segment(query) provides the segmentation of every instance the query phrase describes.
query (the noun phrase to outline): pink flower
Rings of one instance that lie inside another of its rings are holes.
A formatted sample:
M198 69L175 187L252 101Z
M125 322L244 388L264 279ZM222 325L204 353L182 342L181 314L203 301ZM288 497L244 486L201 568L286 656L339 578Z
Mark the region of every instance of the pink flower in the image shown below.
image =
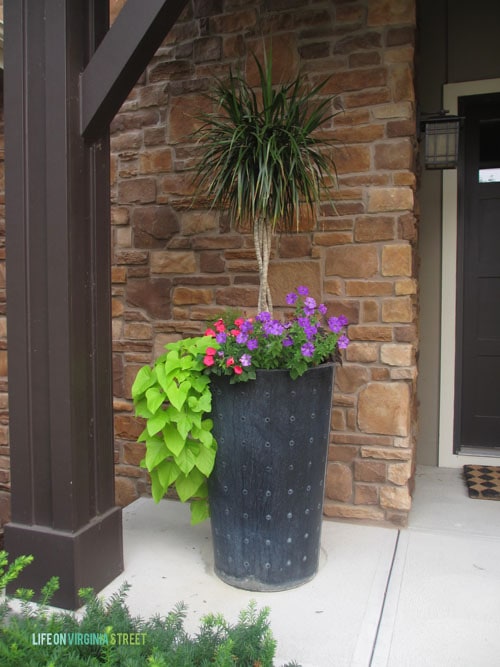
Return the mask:
M210 366L214 365L215 361L213 356L207 354L204 358L203 362L205 365L210 367Z
M242 366L237 365L233 367L235 368L233 369L235 374L240 375L242 374L243 370Z
M229 357L226 362L227 367L233 366L235 362L235 361L233 357Z
M207 328L204 335L206 336L210 336L215 337L216 333L215 332L212 328Z

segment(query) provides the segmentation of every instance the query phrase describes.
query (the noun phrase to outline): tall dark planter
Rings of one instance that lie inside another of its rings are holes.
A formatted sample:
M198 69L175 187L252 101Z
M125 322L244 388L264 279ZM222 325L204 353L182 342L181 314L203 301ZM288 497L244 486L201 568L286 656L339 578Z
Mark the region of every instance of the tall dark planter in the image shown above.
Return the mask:
M335 365L330 363L309 370L294 382L286 370L259 370L255 381L230 386L228 377L212 377L212 382L214 433L218 446L215 468L209 479L209 493L216 574L224 581L239 588L259 591L288 589L309 581L316 574L319 561L324 485L329 439L332 396Z

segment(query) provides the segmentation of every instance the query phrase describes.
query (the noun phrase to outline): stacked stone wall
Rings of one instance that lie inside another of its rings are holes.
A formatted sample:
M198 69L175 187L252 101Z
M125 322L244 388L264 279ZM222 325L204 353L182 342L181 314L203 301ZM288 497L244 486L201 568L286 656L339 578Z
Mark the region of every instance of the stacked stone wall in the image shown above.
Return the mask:
M314 295L328 306L330 314L347 314L351 343L337 372L326 493L327 516L404 524L410 507L416 422L417 292L415 192L415 105L413 83L415 19L415 0L192 0L130 95L112 124L113 351L116 484L117 501L123 505L150 491L146 474L139 467L144 448L135 441L143 426L134 418L130 390L137 370L160 353L168 341L203 331L206 321L228 306L252 312L257 304L257 268L251 235L234 230L226 214L193 202L191 171L198 150L188 135L199 125L195 115L208 106L204 95L216 76L226 76L229 67L244 69L251 81L257 74L251 56L272 44L276 81L285 80L302 68L312 85L329 76L324 93L337 96L334 110L343 109L322 131L338 141L336 151L339 187L333 194L334 203L325 200L314 220L302 219L299 231L274 238L270 279L277 310L285 310L285 294L299 284L307 284ZM8 434L3 159L3 141L0 147L0 518L8 520L10 488ZM116 17L124 0L111 0L112 20Z
M287 79L300 69L306 72L312 85L329 76L323 93L336 96L336 109L343 109L322 131L337 140L336 157L339 185L332 202L324 201L315 220L304 219L298 232L274 238L271 283L277 310L285 308L284 295L298 284L307 284L316 297L326 303L331 314L345 313L349 319L350 346L337 373L326 495L327 516L404 523L411 503L411 482L414 466L417 318L415 183L415 106L413 82L415 13L414 0L267 0L193 0L175 26L112 124L113 308L117 498L124 504L147 491L147 477L137 466L144 452L135 440L142 427L133 416L129 390L138 369L162 351L165 342L204 330L206 321L228 306L254 312L257 302L257 275L251 235L234 230L226 214L195 202L191 172L198 150L189 134L198 127L197 113L208 108L205 94L216 76L226 76L229 67L243 68L251 81L257 75L250 55L272 46L276 81Z

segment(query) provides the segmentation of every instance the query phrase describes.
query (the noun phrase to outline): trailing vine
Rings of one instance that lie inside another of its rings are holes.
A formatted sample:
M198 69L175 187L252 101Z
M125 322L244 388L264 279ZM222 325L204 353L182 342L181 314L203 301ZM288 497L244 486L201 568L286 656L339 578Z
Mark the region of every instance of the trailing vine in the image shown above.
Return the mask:
M166 345L167 353L156 359L153 367L145 366L138 372L132 388L132 395L137 415L146 419L146 427L137 440L146 444L146 454L140 465L149 471L151 477L152 495L156 503L162 498L170 487L174 487L181 501L191 501L191 521L193 525L201 522L209 516L207 480L214 466L217 445L211 431L213 426L212 420L205 417L211 410L210 378L205 372L203 358L208 347L214 347L214 339L208 335L188 338Z

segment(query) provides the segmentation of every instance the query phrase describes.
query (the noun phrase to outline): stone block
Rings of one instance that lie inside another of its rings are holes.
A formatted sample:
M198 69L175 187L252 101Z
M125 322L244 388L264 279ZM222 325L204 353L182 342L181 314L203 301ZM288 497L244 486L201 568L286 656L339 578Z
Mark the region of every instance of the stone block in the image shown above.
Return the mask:
M116 437L135 441L137 439L144 429L144 425L143 421L130 415L114 415L114 431Z
M402 295L413 295L417 293L417 280L408 278L409 279L405 279L397 280L395 284L395 294L399 296Z
M272 262L269 268L269 282L273 300L275 306L286 306L286 295L295 290L298 285L308 286L310 295L320 301L321 295L321 264L316 261L306 260L304 261L286 261Z
M374 242L394 239L396 226L394 218L389 216L361 216L356 221L354 229L354 238L356 242Z
M244 308L256 307L258 302L258 291L257 287L227 287L229 288L219 289L216 292L216 304L224 307L229 306Z
M365 50L378 49L381 45L381 33L377 31L367 31L358 33L353 36L349 35L339 40L335 43L333 51L336 54L345 54Z
M371 0L368 6L367 26L385 26L399 24L406 24L415 25L415 0L398 0L395 2L392 0Z
M392 341L393 335L393 330L391 326L375 325L364 325L353 325L349 326L348 334L351 341L369 341L388 342Z
M332 428L338 430L346 430L346 417L345 410L340 408L333 408L331 420Z
M376 246L370 245L355 245L351 246L340 246L329 248L325 253L325 275L329 276L333 275L345 278L369 278L375 275L379 270L379 260Z
M283 235L279 240L279 254L283 259L298 258L309 256L311 252L311 240L310 235L298 234L290 234L288 235ZM317 241L315 237L315 244Z
M418 338L417 333L417 328L413 323L412 325L400 326L396 326L394 329L394 339L398 342L402 342L417 343Z
M388 447L370 446L372 447L362 446L360 452L362 458L368 458L386 460L410 460L412 455L410 449L396 449Z
M408 511L411 509L411 497L407 488L403 487L382 487L380 491L380 503L383 508Z
M353 240L353 235L351 231L334 231L330 232L324 232L318 233L314 235L314 241L315 245L320 246L325 246L330 247L336 245L352 244Z
M354 505L377 505L379 501L379 488L375 485L355 484L354 489Z
M385 517L384 511L379 508L371 506L355 506L326 501L324 507L324 513L328 518L346 519L364 521L383 521Z
M346 296L359 297L365 296L369 297L384 296L389 296L393 294L393 283L388 281L366 280L362 281L354 280L347 280L345 290Z
M124 443L123 448L123 463L130 465L138 466L145 455L145 445L142 443Z
M328 459L333 462L343 462L350 463L356 459L358 452L358 447L354 446L346 445L330 445Z
M382 462L368 461L359 460L355 462L354 469L354 480L358 481L374 483L383 483L387 481L387 464Z
M124 507L133 502L139 497L134 481L126 477L116 476L115 479L115 501L118 506Z
M358 426L361 432L391 435L404 436L409 435L410 421L410 393L408 385L403 382L395 382L389 383L375 382L369 384L360 391L358 402Z
M199 258L200 262L200 272L217 273L221 273L225 271L225 262L223 256L218 252L214 251L214 252L207 251L205 252L200 252Z
M337 368L335 376L335 386L343 393L349 394L357 392L357 390L368 382L370 378L370 374L368 369L362 366L344 365Z
M202 288L180 287L176 287L173 292L173 297L172 301L176 306L181 305L211 304L213 300L213 295L212 290Z
M207 232L213 231L218 229L218 213L214 210L209 210L203 211L198 210L194 211L185 211L180 214L181 232L182 234L188 236L200 234Z
M378 361L378 345L374 343L365 343L351 342L345 352L347 361L362 363L370 363Z
M118 202L130 204L131 203L150 203L155 201L156 197L156 180L152 178L138 178L119 182L118 187Z
M172 251L151 251L151 272L154 274L187 274L196 273L197 267L196 256L194 252Z
M213 61L220 60L222 53L222 38L219 36L208 36L204 37L201 37L195 40L193 45L194 63L203 63Z
M383 344L381 347L381 360L382 362L391 366L410 366L414 361L414 354L413 356L414 349L412 345L408 344Z
M399 102L397 103L393 103L382 105L380 105L372 110L372 113L375 118L383 120L396 119L411 119L413 112L412 106L407 102ZM415 131L415 127L413 124L413 134Z
M171 310L170 297L171 281L164 278L154 279L144 278L129 280L126 287L126 300L128 304L142 309L152 317L162 319L169 319Z
M413 67L407 64L391 65L390 68L390 82L393 94L393 97L396 102L401 101L414 101L415 97L415 93L413 81Z
M390 187L386 188L371 188L368 193L368 212L375 212L413 210L414 203L413 192L410 188L402 187Z
M183 197L189 198L189 204L191 205L192 199L195 193L196 188L193 182L191 175L187 173L180 172L166 174L158 178L159 183L157 201L159 203L169 203Z
M370 171L371 167L371 156L369 146L349 144L351 145L344 146L336 152L336 156L335 160L338 174L347 174Z
M346 465L342 463L328 463L326 482L326 494L329 499L344 502L349 502L352 496L353 488L352 470Z
M371 107L390 102L391 96L390 92L386 87L375 90L364 90L357 92L343 94L343 100L344 108L349 109L361 107L365 108L367 107Z
M411 476L412 466L410 461L403 463L394 463L388 465L387 478L390 482L399 486L403 486L407 483Z
M324 88L324 93L335 95L344 93L348 91L362 91L368 88L385 87L388 79L386 67L375 68L338 71L333 73Z
M244 9L240 11L234 9L227 13L218 15L213 17L210 21L211 28L214 33L227 35L229 33L246 33L248 29L256 25L257 18L255 10L251 9Z
M144 153L141 153L139 157L139 171L143 174L155 174L161 172L166 172L171 170L173 164L171 148L162 148L154 150L151 149Z
M403 244L385 245L382 250L382 269L381 271L383 276L412 276L412 251L411 246L407 243Z
M413 322L413 311L411 297L407 296L402 296L383 300L382 305L382 322Z
M143 322L133 322L124 324L124 329L123 334L125 338L133 340L150 340L152 336L152 329L151 325Z
M374 300L364 300L361 305L360 321L363 323L378 322L379 320L379 303Z
M124 307L122 299L114 298L112 299L111 300L111 317L120 317L123 315Z
M162 206L153 206L137 207L133 210L132 217L132 221L134 233L134 246L137 248L155 248L164 247L166 242L175 234L179 231L179 221L177 213L169 206L164 205Z
M375 168L383 170L410 169L413 162L413 149L409 139L403 138L389 142L379 143L374 146L374 156Z

